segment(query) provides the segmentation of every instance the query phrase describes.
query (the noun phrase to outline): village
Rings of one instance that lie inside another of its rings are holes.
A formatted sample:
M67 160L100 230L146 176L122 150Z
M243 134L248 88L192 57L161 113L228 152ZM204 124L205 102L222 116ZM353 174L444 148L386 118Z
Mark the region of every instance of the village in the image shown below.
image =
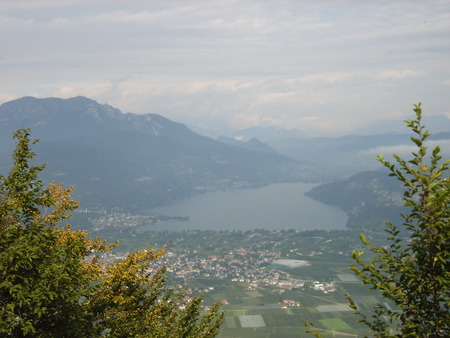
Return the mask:
M151 274L165 266L174 281L180 281L184 284L189 284L193 281L206 280L225 280L237 283L245 284L248 291L255 291L262 287L272 287L276 293L282 294L287 290L309 288L326 294L336 291L334 282L324 282L316 280L304 280L293 277L289 272L290 266L278 262L284 261L280 252L264 249L257 245L246 248L234 248L223 254L209 255L202 255L196 250L183 249L176 252L168 250L162 257L154 261L147 271ZM111 252L104 255L104 259L111 260L122 260L129 252ZM300 302L284 298L278 305L282 308L300 307ZM191 293L207 293L215 289L213 287L201 289L192 288ZM227 299L222 299L223 304L228 304ZM288 260L294 263L297 260Z

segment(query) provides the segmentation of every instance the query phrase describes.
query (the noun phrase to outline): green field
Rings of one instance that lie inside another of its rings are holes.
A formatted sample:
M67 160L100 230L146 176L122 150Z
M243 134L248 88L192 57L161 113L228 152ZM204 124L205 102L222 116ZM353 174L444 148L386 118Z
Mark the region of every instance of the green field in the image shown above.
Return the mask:
M324 326L333 331L351 330L352 328L345 322L342 319L338 318L330 318L328 319L324 319L320 320L320 323Z
M315 328L328 336L342 336L355 337L370 336L368 329L357 321L358 317L348 308L345 294L349 293L362 311L370 312L375 304L384 302L377 293L368 291L349 271L351 250L360 248L358 234L350 231L313 232L271 231L262 230L242 233L238 232L217 232L207 231L171 233L149 233L131 237L122 235L122 251L147 247L159 247L168 244L175 256L189 252L202 257L213 256L225 259L234 248L252 249L252 258L257 260L259 250L278 254L278 259L299 260L309 261L309 265L295 268L277 267L289 274L292 279L304 281L304 285L293 288L284 288L279 285L250 285L249 283L203 276L189 280L187 285L198 290L208 290L204 295L204 304L208 305L217 300L225 301L222 308L226 313L224 323L219 337L248 338L274 338L307 337L303 322L313 322ZM322 290L314 290L314 283L333 283L334 290L326 293ZM290 301L301 306L283 306L283 301ZM272 268L269 261L264 269Z
M331 294L324 294L319 291L298 289L287 290L281 295L272 288L267 286L256 291L248 291L246 283L237 283L217 281L217 287L214 294L205 295L205 302L210 302L216 297L227 300L229 304L222 307L226 311L225 322L219 337L274 337L308 337L303 326L303 321L313 322L316 328L333 335L353 335L362 336L370 334L363 324L357 323L357 317L348 309L344 294L349 291L353 292L353 296L358 300L358 304L363 308L369 308L380 300L374 295L368 294L366 289L354 283L343 283L339 284L335 293ZM243 316L256 316L261 315L265 323L265 327L242 327L239 318ZM280 302L284 299L291 299L301 303L301 307L281 308ZM207 285L213 285L211 279Z

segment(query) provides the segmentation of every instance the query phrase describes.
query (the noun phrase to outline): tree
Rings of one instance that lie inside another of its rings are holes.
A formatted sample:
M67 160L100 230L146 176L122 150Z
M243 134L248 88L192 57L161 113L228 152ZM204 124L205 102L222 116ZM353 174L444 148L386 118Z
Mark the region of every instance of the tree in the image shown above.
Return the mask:
M405 189L403 194L404 206L408 207L409 213L402 216L404 220L403 225L399 227L387 222L386 227L388 245L380 247L369 243L362 232L360 238L365 247L371 252L371 259L366 263L363 259L363 251L354 251L352 255L355 262L350 268L370 289L379 291L384 298L394 306L380 304L375 306L371 316L362 313L348 294L350 305L363 323L378 337L450 337L450 206L450 180L448 176L449 160L442 162L439 145L432 150L431 156L427 157L427 147L424 143L431 135L422 124L422 110L420 103L413 107L417 119L404 121L413 133L411 140L416 148L412 155L412 159L407 161L394 154L397 165L392 164L379 155L378 160L390 171L389 175L401 181ZM319 332L313 329L312 324L304 323L310 333L316 336L321 336Z
M169 335L183 337L211 337L217 334L223 318L217 302L204 316L200 315L200 296L187 301L183 287L169 287L167 272L163 269L152 275L146 272L149 264L163 254L163 248L156 253L152 250L131 253L123 262L106 263L101 260L99 254L109 250L117 244L109 245L97 238L88 238L86 231L72 231L69 224L62 226L79 204L70 199L71 189L52 183L46 188L37 176L45 166L31 166L30 161L35 156L30 147L30 130L22 129L14 134L17 144L13 154L14 165L7 177L0 176L0 336L72 336L76 337L106 335L113 337L125 337L132 336L153 337Z
M146 269L150 262L163 254L163 250L156 252L152 250L143 250L129 254L123 262L115 262L105 270L100 287L90 300L90 307L93 312L94 321L101 323L101 327L113 332L115 337L147 337L151 331L151 337L212 337L217 334L223 315L218 315L219 303L215 303L209 313L199 320L199 308L202 298L197 296L190 300L186 296L186 290L180 287L176 288L167 288L168 276L165 269L158 270L150 279Z
M351 306L361 318L361 320L379 336L387 337L392 336L435 337L450 336L450 181L447 175L450 161L441 162L440 147L436 146L428 158L425 142L431 135L422 124L422 111L420 102L413 108L417 119L405 121L414 134L411 139L417 149L412 154L412 160L406 161L395 154L397 167L379 155L378 160L390 170L390 175L402 182L405 189L403 196L405 206L409 208L409 214L402 215L404 222L402 228L386 222L389 246L385 247L378 247L370 244L361 232L360 238L363 244L376 256L366 264L362 258L363 252L354 251L352 255L356 262L350 269L372 289L379 290L384 298L393 302L397 308L392 310L384 305L378 305L371 320L357 309L356 305L349 296ZM408 241L401 239L406 234Z

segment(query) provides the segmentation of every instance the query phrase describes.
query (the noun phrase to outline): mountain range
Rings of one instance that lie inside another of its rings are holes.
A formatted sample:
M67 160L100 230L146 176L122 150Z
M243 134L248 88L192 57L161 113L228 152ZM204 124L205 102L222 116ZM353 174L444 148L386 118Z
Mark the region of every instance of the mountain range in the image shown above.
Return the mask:
M391 154L396 154L406 158L410 157L411 151L413 150L410 138L412 135L405 129L405 133L390 133L371 135L349 135L338 137L317 137L304 139L298 138L289 138L268 142L271 148L275 150L280 154L297 159L307 159L313 162L323 170L328 172L331 179L347 178L362 171L375 170L379 168L381 164L375 159L381 152L386 159L392 160ZM432 135L429 139L429 143L432 148L434 144L440 144L442 149L443 156L450 157L450 151L448 145L450 145L450 132L440 132Z
M155 114L138 115L129 113L124 114L119 110L106 104L102 104L85 97L76 97L67 99L23 97L0 105L0 173L5 174L11 165L11 152L14 145L13 132L21 128L31 128L32 137L41 141L32 148L37 153L36 164L46 163L42 179L46 182L54 180L69 185L75 185L73 197L80 200L80 204L83 208L112 210L135 211L147 209L202 192L249 187L257 187L279 182L290 182L314 179L319 171L310 162L291 158L269 151L261 151L224 143L195 133L184 125Z
M326 172L329 180L347 178L362 171L379 169L380 165L375 159L380 152L388 159L394 153L407 158L412 150L410 139L411 135L404 122L400 120L395 122L384 121L374 124L362 134L355 134L336 137L305 137L300 130L292 129L284 129L266 126L249 128L237 131L232 134L234 142L241 142L241 146L250 146L249 141L255 138L269 149L283 155L297 159L308 159L321 168L322 172ZM450 157L450 119L445 116L431 116L424 114L422 123L434 134L429 138L431 144L440 144L444 156Z
M110 105L102 104L85 97L76 97L67 99L23 97L0 105L0 173L5 175L12 164L11 154L15 143L11 135L19 128L28 128L32 130L31 137L41 141L32 147L37 155L33 162L39 164L46 163L46 168L41 177L44 182L55 181L75 186L73 197L79 200L82 209L133 212L149 209L203 192L232 189L261 187L272 183L304 181L329 183L315 187L308 195L322 202L340 207L349 215L349 227L379 229L387 216L398 217L400 210L401 190L388 176L386 171L365 171L379 168L379 164L375 159L377 153L383 152L386 157L393 153L403 156L411 152L409 134L352 135L334 138L330 137L304 138L292 131L285 133L278 129L272 132L267 128L251 128L231 137L221 136L217 140L197 134L184 125L155 114L138 115L130 113L125 114ZM441 132L430 137L431 143L440 144L445 157L449 157L450 132ZM265 131L273 136L262 142L256 136L263 136Z

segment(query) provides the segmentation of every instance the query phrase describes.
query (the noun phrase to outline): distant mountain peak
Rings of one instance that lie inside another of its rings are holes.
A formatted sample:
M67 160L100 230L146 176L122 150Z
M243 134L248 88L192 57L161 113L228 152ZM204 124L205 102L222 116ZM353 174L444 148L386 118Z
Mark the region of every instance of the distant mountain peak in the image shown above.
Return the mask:
M52 139L63 137L60 131L66 129L66 136L70 137L82 133L87 134L110 130L132 130L158 136L170 134L193 133L186 126L169 120L157 114L150 114L140 115L129 113L124 114L118 109L106 104L101 104L94 100L81 96L66 99L56 98L36 98L28 96L4 103L0 107L0 122L12 132L20 128L30 128L38 136Z
M256 126L236 131L232 136L241 140L249 140L255 138L264 142L270 142L270 141L286 139L291 138L304 138L304 133L297 129L287 129L275 126Z
M235 137L236 138L232 138L225 136L220 136L216 139L223 143L231 145L250 150L255 151L275 154L279 153L275 150L276 149L271 148L268 144L264 143L259 140L255 138L251 138L250 140L246 141L240 140L239 138Z
M0 119L5 120L21 120L25 122L39 119L42 116L52 116L53 118L73 116L74 115L86 115L100 121L108 117L117 117L121 111L106 104L101 104L91 99L81 96L65 99L50 97L52 98L37 98L28 96L4 103L0 107Z

